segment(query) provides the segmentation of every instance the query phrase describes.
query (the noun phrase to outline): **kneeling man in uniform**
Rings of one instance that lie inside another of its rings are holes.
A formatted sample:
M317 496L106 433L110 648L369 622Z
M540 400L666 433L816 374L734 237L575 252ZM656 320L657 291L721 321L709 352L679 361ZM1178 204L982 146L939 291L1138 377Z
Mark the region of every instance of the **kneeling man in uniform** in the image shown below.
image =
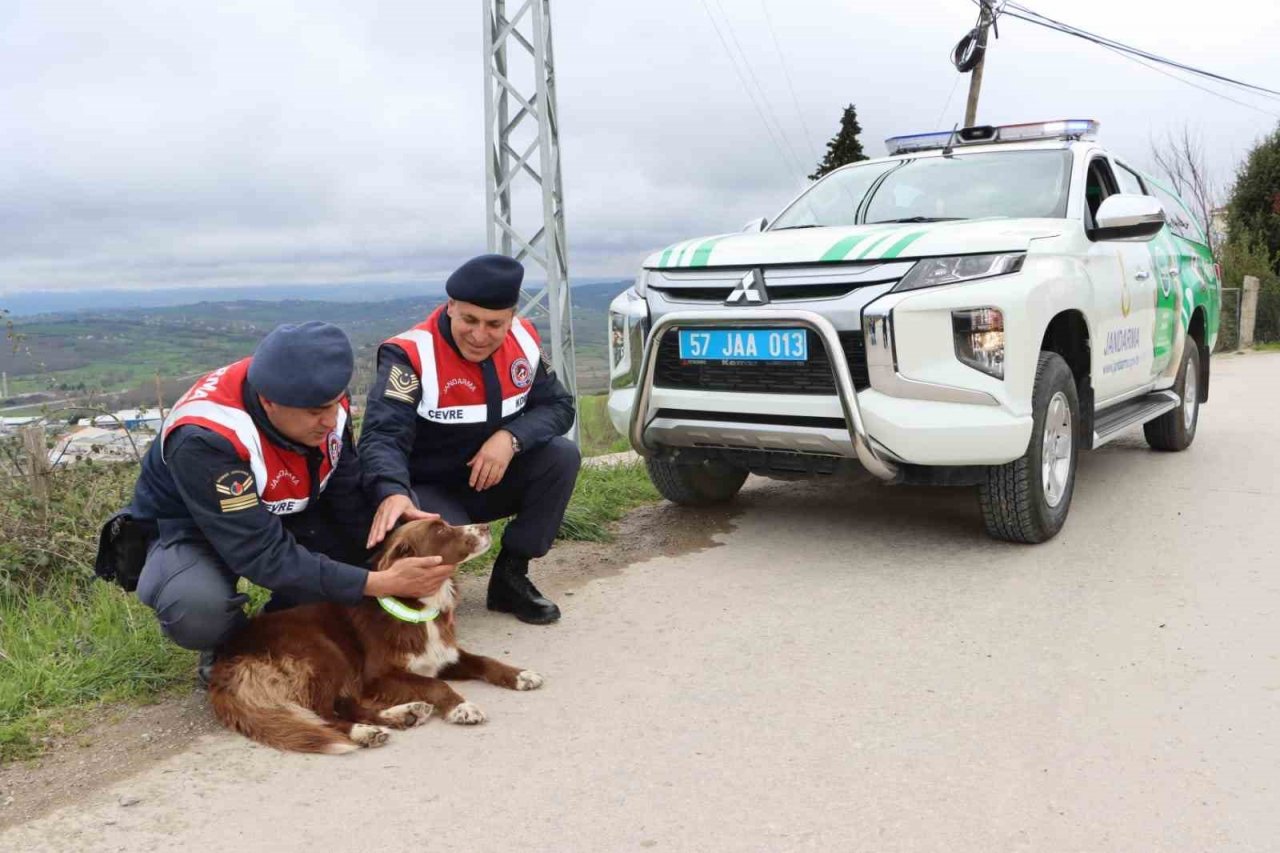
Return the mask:
M528 577L530 559L545 556L557 534L581 464L577 447L563 436L575 421L575 402L541 354L539 337L531 322L514 315L524 271L519 262L501 255L482 255L464 264L447 279L448 301L417 326L386 341L379 349L377 379L370 393L360 443L365 482L378 507L366 544L372 548L401 520L421 517L425 509L456 525L516 516L507 526L488 586L487 607L535 625L558 620L560 609L541 594Z
M178 400L145 456L128 515L149 532L150 543L137 585L138 597L156 612L164 634L180 646L202 651L200 677L205 682L216 649L244 624L246 595L236 593L236 580L243 576L273 592L268 611L306 602L327 601L354 604L366 596L424 597L433 594L454 571L437 557L400 559L385 572L366 571L364 544L373 509L366 498L351 432L347 387L353 371L353 353L345 333L330 324L314 322L278 327L261 342L254 355L209 373Z

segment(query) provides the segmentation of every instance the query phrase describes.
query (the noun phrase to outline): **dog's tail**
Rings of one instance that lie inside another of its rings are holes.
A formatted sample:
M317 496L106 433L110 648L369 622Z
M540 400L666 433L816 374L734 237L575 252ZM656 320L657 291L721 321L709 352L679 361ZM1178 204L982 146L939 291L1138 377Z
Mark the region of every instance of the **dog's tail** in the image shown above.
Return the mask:
M285 691L256 688L281 686L269 683L275 679L232 679L215 670L209 689L209 701L215 717L226 726L260 743L280 750L324 754L342 754L360 749L359 745L337 729L329 725L313 711L290 699ZM247 681L259 681L251 686Z

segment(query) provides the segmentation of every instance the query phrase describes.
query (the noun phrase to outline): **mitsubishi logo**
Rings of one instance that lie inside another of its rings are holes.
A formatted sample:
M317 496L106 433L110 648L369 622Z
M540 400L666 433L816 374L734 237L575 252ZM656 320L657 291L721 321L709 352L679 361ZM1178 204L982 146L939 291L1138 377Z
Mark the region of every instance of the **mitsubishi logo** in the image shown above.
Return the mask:
M746 303L753 304L768 304L769 298L765 286L763 272L759 267L747 273L725 300L725 304L735 304L745 299Z

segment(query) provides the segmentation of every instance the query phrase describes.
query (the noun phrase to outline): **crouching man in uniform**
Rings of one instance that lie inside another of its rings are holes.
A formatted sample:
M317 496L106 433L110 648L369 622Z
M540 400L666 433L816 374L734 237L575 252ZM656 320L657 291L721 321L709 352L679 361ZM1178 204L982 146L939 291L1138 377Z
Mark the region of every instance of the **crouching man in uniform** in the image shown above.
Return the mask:
M541 355L538 335L531 323L514 315L524 270L516 260L498 255L484 255L468 261L447 279L448 304L435 310L423 323L386 341L378 351L378 376L369 397L360 446L366 484L378 507L366 544L372 548L402 519L416 519L425 509L456 525L515 516L506 528L488 586L487 607L532 624L548 624L560 618L559 608L541 594L528 577L530 560L547 554L559 529L581 463L577 447L563 436L575 419L574 401Z
M138 597L156 612L164 635L182 647L202 651L200 677L205 682L216 649L244 624L246 596L236 592L237 577L244 577L273 592L268 610L322 600L354 605L365 596L425 597L435 592L454 569L434 557L401 559L384 572L372 573L363 568L367 528L373 512L363 493L359 464L352 438L346 389L352 375L353 355L347 336L334 325L314 322L278 327L262 341L253 356L214 371L199 381L177 402L145 456L129 515L155 534L136 584Z

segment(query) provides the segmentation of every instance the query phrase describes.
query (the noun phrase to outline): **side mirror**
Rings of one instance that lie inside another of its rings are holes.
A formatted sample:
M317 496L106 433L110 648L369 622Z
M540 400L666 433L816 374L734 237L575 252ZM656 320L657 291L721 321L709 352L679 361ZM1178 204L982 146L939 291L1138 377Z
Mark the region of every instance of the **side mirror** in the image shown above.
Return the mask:
M1097 224L1092 236L1097 240L1149 241L1164 227L1166 220L1165 212L1157 199L1150 196L1134 194L1116 194L1105 199L1099 207L1096 217Z
M754 233L762 232L769 225L767 218L761 216L760 218L751 220L744 225L742 230L745 232Z

